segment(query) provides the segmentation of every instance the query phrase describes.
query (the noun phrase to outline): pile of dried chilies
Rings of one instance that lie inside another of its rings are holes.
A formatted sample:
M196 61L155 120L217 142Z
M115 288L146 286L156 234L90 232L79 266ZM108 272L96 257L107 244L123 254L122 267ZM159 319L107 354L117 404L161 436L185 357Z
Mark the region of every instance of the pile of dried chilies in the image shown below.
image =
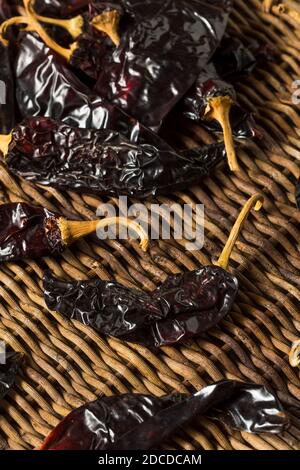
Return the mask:
M240 40L227 34L226 29L232 6L232 0L123 0L108 2L80 0L17 0L9 3L0 0L0 78L6 85L6 107L1 111L0 146L4 162L12 173L34 183L64 190L108 196L124 195L145 198L183 189L200 182L227 156L231 171L239 170L233 139L247 139L259 135L252 116L238 104L233 83L244 73L251 73L260 57L267 58L269 51L253 43L246 47ZM219 323L230 312L238 290L238 279L227 271L230 253L251 208L261 209L263 197L256 194L247 202L235 224L218 262L214 265L200 267L194 271L170 277L150 295L113 282L97 280L70 282L57 279L48 270L44 276L44 296L48 308L59 312L68 318L78 320L104 334L151 347L171 345L200 335ZM179 427L204 414L236 429L251 432L283 432L290 423L275 395L263 386L227 380L209 386L190 396L176 394L159 398L152 396L132 394L101 398L70 413L46 439L41 449L79 449L116 450L151 449L172 435ZM103 227L125 224L139 235L143 251L148 248L148 238L139 224L121 217L87 221L68 220L50 210L23 202L0 205L0 262L20 260L59 254L74 241ZM161 125L171 113L199 122L215 134L223 133L223 142L183 151L174 150L159 134ZM12 385L19 368L21 355L8 353L6 365L0 367L0 399ZM297 364L299 348L296 344L289 359ZM300 188L296 198L300 206Z
M10 18L1 25L2 43L7 46L10 28L14 25L26 25L26 33L20 33L18 41L18 56L15 62L17 104L23 117L34 116L46 116L82 127L117 130L136 143L141 139L150 145L155 138L149 127L157 131L168 114L175 108L191 119L203 122L216 132L223 130L229 164L232 170L238 170L232 135L238 138L254 137L255 133L254 123L248 113L237 105L233 85L225 82L225 77L233 77L240 73L251 71L255 63L254 55L237 40L224 35L232 5L230 0L216 0L209 2L198 0L169 0L163 4L158 0L147 0L142 3L136 0L122 0L116 4L107 2L90 2L88 11L65 20L50 18L45 14L54 14L51 5L48 12L33 0L24 0L24 8L19 16ZM46 27L53 27L68 31L73 40L69 48L64 48L46 31ZM96 80L94 91L85 88L70 71L69 64L76 66ZM82 1L76 7L71 5L70 11L74 12L82 6ZM45 79L48 75L50 80L45 87ZM72 84L75 80L74 92Z

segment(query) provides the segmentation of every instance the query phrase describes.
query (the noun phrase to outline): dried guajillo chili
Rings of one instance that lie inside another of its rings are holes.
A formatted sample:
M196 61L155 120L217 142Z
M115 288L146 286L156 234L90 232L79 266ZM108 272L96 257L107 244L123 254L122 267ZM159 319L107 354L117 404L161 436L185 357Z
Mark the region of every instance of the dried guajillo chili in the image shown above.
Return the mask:
M73 411L61 421L45 440L40 450L147 450L157 447L169 438L179 429L201 415L207 415L237 430L255 433L267 432L274 433L281 433L289 427L289 419L275 394L266 387L259 385L228 380L224 380L208 386L190 396L179 394L157 397L151 395L129 394L99 398Z
M140 225L129 219L112 217L100 220L86 221L70 221L44 208L21 202L15 203L4 204L0 206L0 262L47 256L51 254L55 255L59 254L68 246L80 238L94 232L102 227L119 224L130 228L136 232L141 238L141 246L143 250L147 250L148 244L148 238Z
M299 341L295 341L293 344L289 354L289 361L292 367L296 367L300 365L300 339Z
M0 361L0 401L7 394L13 385L15 381L17 375L20 369L23 358L23 354L9 351L6 352L4 357L4 350L2 358L2 353L0 350L1 359L5 359L6 362Z
M158 147L155 143L135 144L131 142L122 134L114 130L94 130L71 127L66 124L57 122L49 118L29 118L21 124L16 126L10 136L2 136L2 149L6 163L12 172L32 182L80 192L88 192L110 196L128 195L143 198L169 192L175 189L181 189L200 182L217 164L225 158L225 152L223 144L212 145L178 153L164 143Z
M158 128L164 118L194 83L200 71L205 68L223 37L226 28L231 5L230 1L215 0L214 2L206 2L199 0L169 0L165 2L158 0L123 0L122 5L133 20L131 25L121 37L121 42L111 55L105 55L103 70L99 76L96 88L97 92L135 117L148 127Z
M263 198L257 194L249 200L243 209L234 226L216 266L203 266L194 271L169 277L166 281L153 292L149 294L127 288L115 282L109 282L93 279L87 281L67 282L55 278L47 271L44 276L44 295L47 306L51 310L55 310L69 318L78 320L104 334L114 336L126 341L134 342L153 347L173 344L201 334L220 322L230 311L238 289L238 280L227 271L228 262L231 252L240 230L250 210L254 205L256 210L260 209Z

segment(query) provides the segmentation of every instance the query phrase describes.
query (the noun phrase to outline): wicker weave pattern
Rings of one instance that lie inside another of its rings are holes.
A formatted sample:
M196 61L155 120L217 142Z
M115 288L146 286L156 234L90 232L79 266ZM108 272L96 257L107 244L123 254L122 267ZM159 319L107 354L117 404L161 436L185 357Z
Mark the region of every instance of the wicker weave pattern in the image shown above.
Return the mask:
M147 255L141 252L137 242L123 243L118 241L100 242L92 238L79 242L59 259L45 258L45 263L58 276L73 279L86 279L97 276L102 279L114 279L126 285L151 290L169 274L194 269L201 263L208 264L219 254L242 204L254 193L261 191L265 194L264 210L251 215L235 248L230 265L239 279L241 288L231 315L202 339L176 347L164 347L157 354L139 346L100 336L82 324L66 321L58 314L48 312L44 303L41 282L43 272L42 263L32 261L3 264L0 273L0 338L17 350L27 353L26 366L13 391L3 400L0 418L0 448L27 449L37 447L59 420L73 409L101 394L109 395L130 392L152 393L158 396L175 391L188 393L220 379L230 378L272 385L286 407L299 406L300 394L299 370L289 367L288 356L291 343L298 338L300 327L300 255L300 216L295 206L294 185L300 174L299 109L290 103L291 83L300 77L300 42L299 23L289 12L281 13L273 1L270 14L263 12L261 0L236 0L229 27L240 37L258 38L277 45L281 55L282 65L267 64L237 86L240 102L253 111L264 133L264 141L244 144L238 153L242 168L238 177L221 168L201 188L195 187L167 198L159 198L160 202L203 202L206 207L206 242L202 252L185 252L186 240L153 243ZM225 429L207 418L199 419L163 445L164 449L273 449L286 450L299 448L300 428L300 412L294 411L292 419L292 427L282 436L263 435L257 436ZM38 203L70 217L93 218L100 199L95 196L66 193L35 187L10 175L2 164L0 170L1 202L26 201ZM192 147L202 142L213 142L212 136L198 126L177 122L172 124L172 135L176 145Z

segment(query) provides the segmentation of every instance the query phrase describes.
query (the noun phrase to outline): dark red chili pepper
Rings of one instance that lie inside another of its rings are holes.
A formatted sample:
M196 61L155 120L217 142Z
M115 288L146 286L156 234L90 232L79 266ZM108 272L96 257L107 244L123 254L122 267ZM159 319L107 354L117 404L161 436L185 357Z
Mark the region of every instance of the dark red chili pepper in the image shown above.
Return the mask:
M20 368L23 358L23 354L14 352L7 351L5 354L4 351L0 351L0 399L4 398L4 397L9 391L13 385Z
M4 204L0 206L0 262L40 257L59 254L69 245L78 239L93 232L99 227L119 223L125 223L122 218L116 218L92 221L69 221L50 211L44 208L21 202L17 203ZM146 250L148 245L148 238L140 227L136 224L128 219L126 219L126 226L131 226L141 237L141 247Z
M14 86L14 81L11 67L9 46L5 46L0 41L0 61L1 65L0 70L0 134L3 135L10 133L15 124L15 102L14 97L15 93Z
M199 72L204 68L212 56L220 42L225 31L231 5L230 1L216 0L210 3L199 0L170 0L163 2L159 0L123 0L122 5L134 20L132 24L121 37L121 42L112 55L106 55L102 72L99 77L96 89L100 94L132 115L148 127L158 128L165 117L192 85L195 81Z
M236 279L219 267L210 266L200 268L195 271L171 277L150 295L124 287L118 283L95 280L72 282L67 282L56 279L47 271L44 276L44 294L46 303L49 309L57 311L71 319L78 320L96 329L103 334L117 337L125 341L135 342L156 347L175 343L203 333L221 321L231 309L238 287L238 283Z
M172 344L201 334L220 322L230 311L238 289L238 280L226 271L230 254L241 227L254 203L257 211L261 206L261 196L256 195L251 198L245 206L233 228L232 232L220 258L218 266L208 266L199 268L195 271L170 277L150 295L124 287L118 283L95 280L67 282L56 279L47 271L44 277L44 294L46 303L49 309L57 311L69 318L78 320L106 335L111 335L126 341L134 342L156 347Z
M126 195L144 198L150 195L155 195L186 187L194 183L199 183L224 157L225 152L223 144L218 144L187 151L182 155L176 152L164 142L159 143L159 148L156 143L135 144L130 142L125 136L114 130L93 130L71 127L48 118L29 118L21 124L16 126L12 134L5 161L12 172L29 180L45 185L50 185L62 189L70 189L81 192L88 192L112 196ZM157 143L160 138L155 135Z
M199 416L209 413L212 417L231 426L237 430L255 433L267 432L282 433L289 425L289 420L275 394L262 385L225 380L203 388L202 390L190 396L180 394L158 397L148 395L130 394L100 398L73 411L51 432L44 442L40 450L147 450L157 447L173 435L175 431Z
M223 79L232 80L238 78L241 74L250 73L253 71L259 58L259 49L257 50L254 44L251 43L247 48L237 37L225 34L212 59L214 65L218 75Z

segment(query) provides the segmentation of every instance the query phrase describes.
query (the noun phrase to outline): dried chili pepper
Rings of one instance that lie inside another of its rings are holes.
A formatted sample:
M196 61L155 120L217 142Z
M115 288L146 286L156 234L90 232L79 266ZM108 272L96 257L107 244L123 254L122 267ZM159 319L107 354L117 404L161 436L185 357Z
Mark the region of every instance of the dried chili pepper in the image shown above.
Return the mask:
M276 433L282 433L289 425L289 420L275 394L262 385L225 380L208 386L190 396L179 394L157 397L149 395L131 394L126 394L118 396L102 397L73 411L65 418L58 425L45 440L40 450L148 450L160 445L177 430L199 416L209 413L213 417L222 423L226 423L237 430L255 433L267 432Z
M141 245L142 249L146 250L148 245L148 240L147 236L139 225L129 219L119 218L107 218L102 220L88 221L69 221L58 215L44 208L21 202L17 203L4 204L0 206L0 262L47 256L51 254L56 255L61 253L65 248L78 239L95 231L96 229L118 223L132 228L141 238Z
M228 34L225 34L212 59L213 65L214 65L218 75L223 79L232 80L238 78L242 74L248 74L252 72L257 64L257 62L262 46L257 50L256 44L252 43L247 47L243 44L241 40Z
M127 29L121 39L120 45L112 55L105 55L103 70L99 77L96 88L99 93L134 116L148 127L158 128L165 117L192 85L196 79L198 74L206 65L215 51L221 40L226 28L231 2L225 1L204 2L197 0L183 0L179 2L172 0L163 3L159 0L146 0L142 2L135 0L124 0L122 4L133 19L132 26Z
M13 385L20 368L23 358L23 354L14 352L7 351L3 357L0 353L1 359L6 359L4 364L2 360L0 362L0 399L2 399L8 392Z
M164 143L158 147L154 144L149 143L137 145L130 142L125 136L114 130L93 130L71 127L66 124L57 122L49 118L29 118L15 128L10 138L4 138L5 144L2 148L6 163L12 172L29 180L40 184L54 186L60 189L70 189L80 192L88 192L112 196L125 195L145 198L150 195L155 195L186 187L193 183L198 183L204 176L208 175L211 169L224 158L224 144L218 144L187 151L182 156L174 151ZM7 151L7 140L10 140Z
M106 335L111 335L126 341L134 342L156 347L175 343L203 333L221 321L230 311L238 289L238 282L236 278L226 271L230 254L240 230L252 206L258 211L261 206L262 197L257 195L252 197L244 207L233 228L227 243L216 266L201 267L195 271L170 277L150 295L124 287L118 283L94 280L71 282L62 281L55 278L47 271L44 277L44 294L46 303L49 309L57 311L69 318L78 320Z

